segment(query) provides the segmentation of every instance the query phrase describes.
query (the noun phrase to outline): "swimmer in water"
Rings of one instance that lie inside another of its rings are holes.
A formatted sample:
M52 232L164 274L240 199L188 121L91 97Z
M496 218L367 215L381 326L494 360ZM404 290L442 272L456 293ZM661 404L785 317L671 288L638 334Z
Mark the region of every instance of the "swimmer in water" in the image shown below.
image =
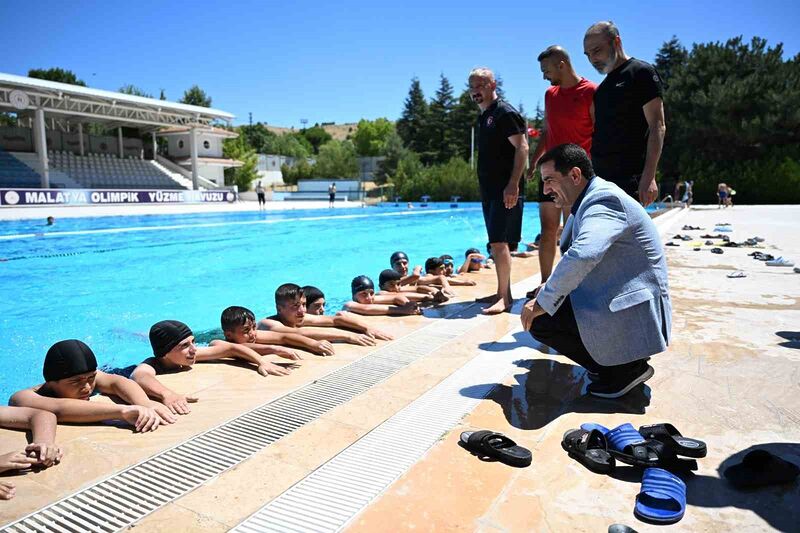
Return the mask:
M401 276L395 269L386 269L381 272L379 276L379 284L380 292L374 296L374 303L386 303L396 305L402 305L410 301L422 304L431 303L439 303L449 300L440 290L437 294L432 294L412 292L402 292L400 284ZM402 296L402 300L397 298Z
M479 271L486 266L484 266L483 261L487 258L476 248L469 248L465 253L465 260L459 269L459 273L463 274L465 273Z
M410 301L403 295L394 296L400 304L392 303L394 304L377 303L375 294L373 281L364 274L353 279L351 283L351 287L352 301L345 303L345 309L352 312L364 315L387 315L391 316L414 315L422 314L418 304ZM387 298L387 295L377 297L383 299Z
M443 255L438 258L442 261L444 268L443 273L447 278L449 283L454 286L475 286L476 282L473 280L465 279L454 272L454 260L452 256L448 255Z
M246 308L238 306L230 306L223 311L220 319L225 341L244 346L261 355L275 354L288 359L303 359L298 353L285 347L289 346L302 349L317 355L327 356L335 354L333 347L328 341L320 341L295 333L282 333L257 330L256 320L253 312Z

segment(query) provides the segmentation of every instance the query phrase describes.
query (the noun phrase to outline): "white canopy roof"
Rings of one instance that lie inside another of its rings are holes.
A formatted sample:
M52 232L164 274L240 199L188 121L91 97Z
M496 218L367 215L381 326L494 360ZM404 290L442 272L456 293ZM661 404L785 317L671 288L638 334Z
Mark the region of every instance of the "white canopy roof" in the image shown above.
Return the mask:
M0 73L0 111L10 111L19 113L32 112L37 108L42 108L47 115L60 115L59 118L72 118L79 120L97 122L113 122L120 125L171 126L182 126L209 125L215 121L231 122L235 115L220 110L143 97L3 73Z

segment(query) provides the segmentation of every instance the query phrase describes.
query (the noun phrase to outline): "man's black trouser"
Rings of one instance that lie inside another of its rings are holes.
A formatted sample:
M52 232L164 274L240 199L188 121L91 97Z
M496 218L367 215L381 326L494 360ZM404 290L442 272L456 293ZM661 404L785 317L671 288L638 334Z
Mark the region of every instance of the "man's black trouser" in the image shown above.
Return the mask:
M642 361L638 361L612 366L602 366L593 359L587 350L580 336L570 299L568 296L553 316L546 314L540 316L533 320L530 332L533 337L540 342L556 350L590 372L600 375L600 380L611 379L641 365Z

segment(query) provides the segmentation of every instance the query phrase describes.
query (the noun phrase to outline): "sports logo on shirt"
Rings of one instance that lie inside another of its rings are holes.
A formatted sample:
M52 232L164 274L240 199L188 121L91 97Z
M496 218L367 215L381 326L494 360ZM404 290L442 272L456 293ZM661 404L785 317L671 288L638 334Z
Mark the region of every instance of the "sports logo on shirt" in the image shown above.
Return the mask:
M493 116L489 116L486 121L486 125L489 126L491 126L493 123Z
M655 82L659 82L660 80L659 81L659 76L656 74L654 74L653 79Z

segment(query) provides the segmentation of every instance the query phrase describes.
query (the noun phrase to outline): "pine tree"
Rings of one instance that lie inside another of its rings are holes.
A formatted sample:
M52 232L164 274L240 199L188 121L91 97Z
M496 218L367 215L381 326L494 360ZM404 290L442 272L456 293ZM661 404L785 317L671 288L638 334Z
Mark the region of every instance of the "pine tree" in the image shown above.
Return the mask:
M478 106L474 103L469 92L468 88L465 88L460 95L450 115L450 120L451 134L455 149L458 156L462 157L465 161L469 161L471 146L471 134L472 128L476 126L479 110Z
M451 123L451 116L455 103L452 86L447 78L441 73L440 78L440 85L435 97L430 103L426 137L429 139L429 149L425 154L429 158L423 157L423 160L428 159L441 163L448 161L451 157L457 153L457 146L454 141L454 133Z
M397 122L397 131L406 146L412 150L421 153L425 152L428 147L428 140L426 137L426 127L428 120L429 109L418 78L414 77L412 80L408 95L405 101L404 108L401 118Z
M654 65L660 76L665 86L667 86L679 68L681 68L688 61L688 53L674 34L672 39L664 43L656 54Z

